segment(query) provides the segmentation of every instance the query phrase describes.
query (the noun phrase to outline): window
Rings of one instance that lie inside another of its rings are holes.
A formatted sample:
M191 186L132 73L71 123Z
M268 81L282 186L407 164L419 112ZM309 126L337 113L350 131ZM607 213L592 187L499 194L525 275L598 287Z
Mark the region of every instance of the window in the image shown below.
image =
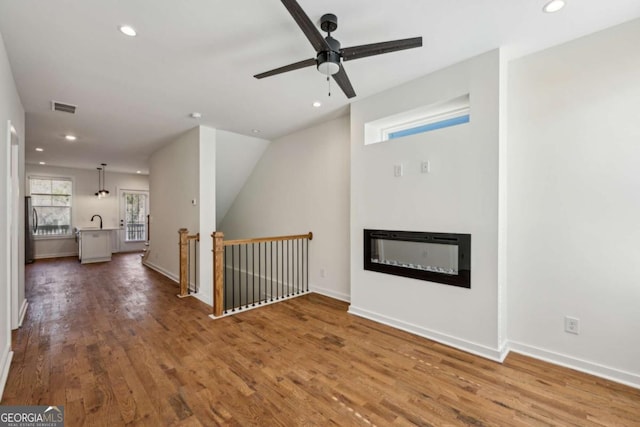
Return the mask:
M147 204L147 193L137 193L124 192L125 204L125 242L137 242L146 240L146 226Z
M467 109L450 115L451 117L445 119L435 118L435 120L427 120L421 123L414 123L401 126L397 129L392 131L387 130L383 132L383 137L387 140L422 133L466 123L470 122L470 116Z
M33 228L32 228L34 236L67 236L71 235L72 182L71 178L36 177L29 177L29 184L31 197L32 207L35 212Z
M416 109L385 117L365 124L365 145L387 141L431 131L464 124L470 122L470 98L468 94L448 101L427 105Z

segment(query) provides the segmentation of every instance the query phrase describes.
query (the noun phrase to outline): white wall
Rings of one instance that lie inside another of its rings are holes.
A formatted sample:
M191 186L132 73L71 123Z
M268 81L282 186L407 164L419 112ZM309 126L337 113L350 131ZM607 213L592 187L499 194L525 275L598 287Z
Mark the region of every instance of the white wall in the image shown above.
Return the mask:
M269 142L199 125L151 156L151 212L152 218L150 256L148 261L152 267L175 280L179 278L178 228L187 228L190 234L200 233L197 269L198 291L194 296L208 304L213 303L213 289L212 234L216 229L218 213L227 211Z
M508 120L508 62L505 51L501 49L500 54L498 83L499 87L498 128L499 135L498 150L498 348L502 349L502 358L508 354L508 250Z
M237 134L225 131L216 130L216 160L215 164L216 186L216 209L217 227L219 225L251 174L257 163L267 148L270 141Z
M198 206L191 205L193 200L199 201L199 178L200 174L199 161L200 130L196 127L180 136L176 140L157 151L150 157L150 173L149 177L150 197L150 254L147 261L151 266L177 281L179 277L179 240L178 229L187 228L192 235L199 232L200 211Z
M73 178L72 227L97 226L99 222L90 223L91 217L95 214L102 215L104 228L119 227L120 209L118 189L137 190L149 190L149 178L145 175L117 173L106 171L106 189L110 192L109 197L99 199L94 195L98 188L98 179L97 170L80 169L27 164L25 177L27 182L30 176L53 176L68 177ZM77 255L77 244L74 236L66 238L53 238L39 239L35 241L35 259L68 256ZM118 251L117 236L115 230L112 237L113 250Z
M503 357L498 337L498 204L500 52L496 50L434 73L404 85L354 103L351 109L351 303L350 312L382 322L495 359ZM471 289L461 288L363 270L363 232L364 228L415 231L466 233L472 234ZM471 123L371 145L364 146L364 125L368 122L425 106L457 98L470 93ZM431 164L431 174L420 174L420 162L429 160ZM404 165L404 177L394 177L394 164Z
M212 234L216 228L217 186L217 141L220 131L209 127L199 126L199 224L200 240L198 250L198 291L195 296L209 305L213 305L213 260L212 256L213 244Z
M2 197L6 197L7 184L9 171L6 146L9 133L8 124L9 119L15 128L20 140L20 169L24 163L25 113L18 94L8 60L2 36L0 34L0 141L2 141L2 149L0 149L0 185ZM7 259L9 238L7 234L7 208L4 198L0 212L0 270L4 276L0 280L0 399L2 395L7 377L11 360L11 349L10 290L5 274L8 270ZM24 241L22 236L20 244L23 253L19 257L19 286L24 293ZM20 219L21 223L19 229L24 230L24 222ZM25 208L20 208L22 214ZM24 187L19 190L24 191Z
M638 119L640 100L640 19L515 61L510 65L509 200L509 327L508 332L513 349L614 378L640 387L640 261L640 123ZM580 335L564 333L565 315L580 318Z
M343 117L292 134L272 141L221 223L220 230L224 232L227 239L274 236L313 232L314 236L310 246L310 289L344 300L349 300L349 118Z

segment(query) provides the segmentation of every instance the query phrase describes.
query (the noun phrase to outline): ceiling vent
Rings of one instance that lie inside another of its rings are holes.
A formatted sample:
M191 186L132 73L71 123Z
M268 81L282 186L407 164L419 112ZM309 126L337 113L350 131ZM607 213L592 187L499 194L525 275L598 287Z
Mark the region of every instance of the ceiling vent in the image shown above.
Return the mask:
M69 104L67 104L55 101L51 101L52 109L54 111L67 112L65 113L75 114L77 107L77 106Z

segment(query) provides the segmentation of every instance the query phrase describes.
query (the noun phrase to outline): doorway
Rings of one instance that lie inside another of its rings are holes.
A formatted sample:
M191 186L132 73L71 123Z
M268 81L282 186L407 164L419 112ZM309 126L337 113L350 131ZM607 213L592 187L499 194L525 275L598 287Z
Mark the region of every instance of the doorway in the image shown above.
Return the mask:
M119 250L119 252L131 252L143 250L148 237L148 233L146 221L149 204L149 191L119 189L120 211Z
M8 238L7 247L7 281L9 285L10 317L11 329L17 329L21 324L26 312L26 303L24 286L20 286L20 262L22 258L20 248L20 238L22 231L20 209L23 205L20 192L19 161L19 139L16 131L9 120L8 125L9 130L7 152L7 197L6 201L7 211L7 234Z

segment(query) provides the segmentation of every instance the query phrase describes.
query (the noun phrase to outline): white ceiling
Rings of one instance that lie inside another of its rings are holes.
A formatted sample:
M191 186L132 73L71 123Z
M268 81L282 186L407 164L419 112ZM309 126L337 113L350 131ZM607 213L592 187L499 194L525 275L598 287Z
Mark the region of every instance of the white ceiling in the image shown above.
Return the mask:
M27 163L45 161L51 165L92 168L105 161L111 171L147 171L147 160L152 152L197 123L246 135L271 139L345 113L349 102L334 83L331 97L327 97L327 81L312 67L261 80L253 79L254 74L315 56L313 49L279 0L135 0L121 1L85 0L0 0L0 27L21 99L27 113L26 130ZM640 16L640 0L567 0L567 7L554 15L541 12L544 0L328 0L322 1L298 0L314 23L326 12L337 14L340 28L333 34L344 47L423 35L424 47L344 63L359 99L500 46L515 58ZM75 116L49 110L51 100L79 105ZM129 23L139 32L135 39L124 36L116 28ZM63 140L66 132L79 136L75 143ZM204 115L199 121L188 116L194 110ZM323 102L321 109L310 106L315 99ZM41 153L34 152L35 146L46 149Z

